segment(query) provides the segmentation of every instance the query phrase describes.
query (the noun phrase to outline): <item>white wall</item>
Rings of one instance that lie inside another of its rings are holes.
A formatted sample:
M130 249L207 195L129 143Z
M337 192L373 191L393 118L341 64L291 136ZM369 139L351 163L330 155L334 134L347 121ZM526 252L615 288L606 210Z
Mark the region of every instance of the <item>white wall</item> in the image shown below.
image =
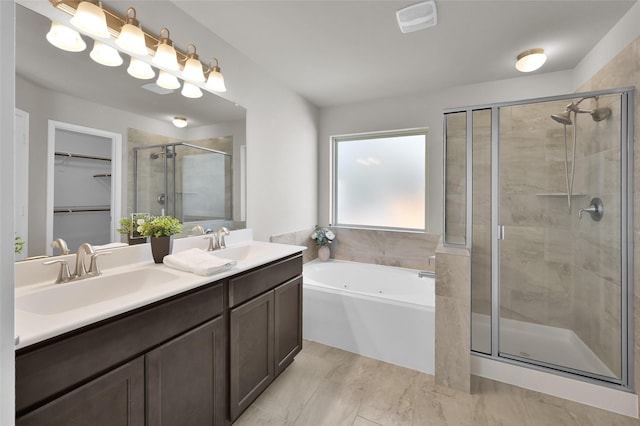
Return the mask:
M330 219L329 189L330 163L330 138L335 135L420 127L429 127L428 168L428 232L440 233L442 229L443 201L443 110L449 108L555 95L572 91L572 72L568 71L529 76L511 79L443 89L426 93L322 109L320 113L320 126L318 146L318 155L319 167L318 216L320 224L328 224Z
M0 192L2 199L0 206L0 262L0 425L9 426L14 425L15 411L14 376L15 372L14 351L14 284L13 219L14 212L13 191L13 180L14 91L14 38L15 11L13 2L0 1L0 27L2 31L0 35L0 141L2 145L2 154L0 158Z

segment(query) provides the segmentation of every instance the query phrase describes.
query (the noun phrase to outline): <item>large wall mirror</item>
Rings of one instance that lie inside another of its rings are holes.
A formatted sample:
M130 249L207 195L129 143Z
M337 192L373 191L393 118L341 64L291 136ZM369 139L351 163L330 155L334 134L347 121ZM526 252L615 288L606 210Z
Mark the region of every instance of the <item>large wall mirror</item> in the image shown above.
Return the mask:
M42 5L32 8L29 2L16 5L16 116L27 114L28 156L16 159L18 168L28 168L27 200L28 212L21 221L26 222L27 256L59 254L50 247L56 238L102 244L127 240L114 232L120 219L136 212L155 214L170 214L185 222L183 236L189 236L199 224L205 229L223 226L237 228L244 227L243 173L246 132L244 108L204 90L204 97L193 99L182 96L179 89L170 93L159 93L154 79L140 80L127 75L129 56L123 54L124 63L116 67L106 67L89 59L94 40L83 36L88 48L76 53L61 50L48 43L45 37L51 25L50 18L37 12ZM116 194L119 202L95 201L88 207L81 202L68 201L65 206L55 206L62 189L73 195L85 192L97 199L100 192ZM100 133L120 135L120 150L100 146L102 138L110 144L115 140ZM177 128L171 122L174 116L187 117L188 127ZM71 142L51 144L57 135L71 135ZM89 233L79 230L87 221L96 223ZM88 177L74 174L84 168L93 168ZM109 208L114 204L119 206L115 212ZM106 231L96 237L98 228ZM88 135L84 144L83 128ZM65 222L66 228L54 227ZM65 157L63 153L79 155ZM51 191L58 192L53 199Z

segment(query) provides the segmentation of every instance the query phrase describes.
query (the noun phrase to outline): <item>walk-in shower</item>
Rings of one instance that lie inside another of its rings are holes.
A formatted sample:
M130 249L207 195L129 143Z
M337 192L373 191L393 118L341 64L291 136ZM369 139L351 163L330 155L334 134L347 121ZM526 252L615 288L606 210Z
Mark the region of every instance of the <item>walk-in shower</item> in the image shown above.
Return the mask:
M232 216L232 154L183 142L142 146L133 148L133 192L133 211L149 213L153 215L172 215L184 223L217 220L230 220Z
M632 388L633 344L632 336L633 238L632 223L633 89L610 90L449 110L445 111L445 245L467 246L471 254L471 349L475 354L623 389Z

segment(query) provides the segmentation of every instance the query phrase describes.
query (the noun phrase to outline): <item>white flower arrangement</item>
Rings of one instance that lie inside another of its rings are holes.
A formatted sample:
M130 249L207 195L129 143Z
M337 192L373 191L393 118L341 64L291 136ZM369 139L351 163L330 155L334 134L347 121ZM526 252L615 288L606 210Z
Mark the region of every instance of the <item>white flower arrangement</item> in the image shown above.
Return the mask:
M318 246L327 246L332 243L336 236L333 231L326 227L319 227L317 224L311 236L311 239L315 240Z

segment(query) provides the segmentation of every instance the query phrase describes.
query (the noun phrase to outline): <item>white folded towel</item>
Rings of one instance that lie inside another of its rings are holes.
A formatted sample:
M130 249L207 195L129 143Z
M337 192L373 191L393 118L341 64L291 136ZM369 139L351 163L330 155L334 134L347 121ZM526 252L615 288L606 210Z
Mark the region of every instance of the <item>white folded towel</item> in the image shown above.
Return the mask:
M187 272L191 272L199 275L206 276L222 272L231 268L236 265L236 261L221 258L212 255L201 249L193 248L173 254L165 256L163 262L166 266Z

